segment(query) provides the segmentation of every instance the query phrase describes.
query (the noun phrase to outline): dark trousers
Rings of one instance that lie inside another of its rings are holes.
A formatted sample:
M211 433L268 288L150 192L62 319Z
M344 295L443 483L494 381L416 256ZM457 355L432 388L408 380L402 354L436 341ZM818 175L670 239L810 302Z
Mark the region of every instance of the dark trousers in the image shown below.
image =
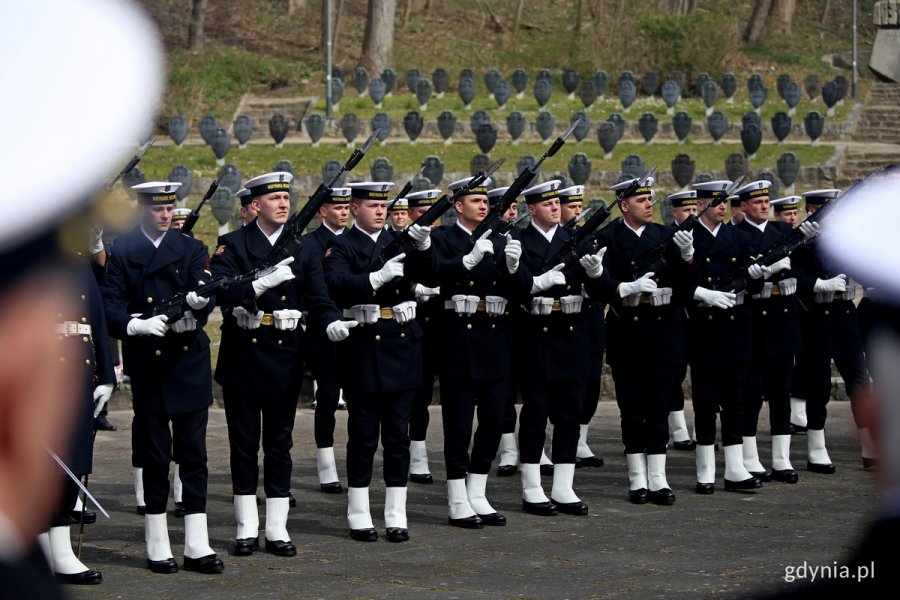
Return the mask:
M424 374L424 384L420 388L416 389L409 422L409 436L411 440L422 441L426 440L427 431L430 420L429 407L432 402L434 386L434 374L431 370Z
M585 389L580 422L581 425L589 425L596 412L600 398L602 381L601 370L596 373L592 373L585 382L584 391ZM599 360L602 364L602 355Z
M757 436L759 415L764 401L768 403L772 435L790 435L790 395L794 368L792 356L774 357L760 357L754 360L747 375L744 393L744 415L742 432L744 436Z
M719 365L691 364L694 415L697 443L701 445L714 445L716 437L716 414L721 413L722 446L742 444L743 408L742 392L747 369L746 365Z
M507 391L505 403L504 414L501 430L501 434L515 433L516 429L517 417L516 404L518 397L518 387L516 378L510 377L507 382Z
M267 498L285 498L289 496L292 467L291 450L293 443L292 435L297 408L298 396L292 393L277 397L260 398L223 388L223 394L230 450L230 463L234 495L248 495L256 493L259 477L258 454L262 434L264 492Z
M151 415L142 414L136 415L135 424L140 430L145 444L138 450L143 468L143 478L147 514L160 514L165 512L169 493L169 465L173 458L173 451L179 457L180 475L183 487L183 504L187 513L201 513L206 511L207 482L208 478L206 440L208 409L204 408L196 411L174 415L155 414Z
M808 394L807 399L807 408L808 428L815 430L824 429L827 416L827 404L830 399L832 386L831 379L831 360L827 358L813 357L808 357L807 370L808 379L806 386ZM869 378L863 353L833 358L834 363L846 385L847 393L850 398L855 421L858 428L862 421L859 414L861 397L869 390Z
M668 368L654 368L648 369L643 362L629 361L623 364L617 363L611 367L615 386L617 403L620 408L622 437L626 453L665 454L668 440L668 415L671 403L671 393L676 369Z
M315 397L316 403L314 414L314 435L317 448L328 448L334 446L334 432L336 425L335 413L340 399L340 386L337 379L335 369L324 365L320 368L314 367L314 374L317 385Z
M146 443L143 430L138 425L138 418L135 414L132 421L132 451L131 460L133 468L142 468L143 466L141 460L140 449L144 447Z
M687 362L674 367L674 378L672 382L671 404L669 407L669 412L680 411L684 410L685 399L682 385L687 376Z
M521 463L534 464L539 463L545 440L545 431L548 419L554 424L551 459L555 463L574 463L580 431L580 423L583 406L585 379L548 382L525 381L522 386L523 404L519 421L519 442Z
M63 481L60 501L58 505L58 511L54 516L51 523L51 527L57 527L71 525L76 525L80 522L72 518L72 514L78 497L81 492L76 483L66 475L62 475Z
M374 458L380 438L383 452L384 485L392 487L406 487L410 463L409 444L410 418L418 389L411 389L391 392L376 392L346 391L348 408L348 428L347 463L348 483L350 487L369 487L372 478Z
M467 473L488 474L499 447L502 425L506 408L508 379L478 381L442 377L440 383L444 438L444 454L447 471L447 479L462 479ZM469 451L476 408L477 406L478 425L472 446L471 457Z

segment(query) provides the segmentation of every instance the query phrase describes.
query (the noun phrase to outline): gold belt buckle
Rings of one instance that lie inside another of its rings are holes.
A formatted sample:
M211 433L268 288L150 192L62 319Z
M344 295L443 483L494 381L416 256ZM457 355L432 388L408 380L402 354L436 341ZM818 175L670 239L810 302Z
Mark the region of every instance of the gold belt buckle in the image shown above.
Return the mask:
M551 308L551 312L557 312L561 311L561 304L559 300L554 300L552 305Z
M485 312L486 310L486 303L484 300L480 300L477 305L476 311L479 312Z
M394 319L394 312L392 308L389 307L385 308L380 308L379 313L379 317L382 319Z
M261 319L260 325L265 326L273 326L275 321L274 315L266 313Z
M650 299L649 295L642 293L639 300L639 304L650 304Z

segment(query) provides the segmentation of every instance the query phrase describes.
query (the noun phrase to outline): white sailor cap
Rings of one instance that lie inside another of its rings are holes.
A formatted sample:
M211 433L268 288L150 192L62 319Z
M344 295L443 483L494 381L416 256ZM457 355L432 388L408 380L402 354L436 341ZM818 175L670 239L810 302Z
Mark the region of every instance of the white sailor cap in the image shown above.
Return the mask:
M655 184L655 178L649 175L644 182L644 184L635 189L631 196L652 195L651 187ZM619 192L626 189L639 179L637 178L631 178L611 186L610 190L618 193Z
M506 192L509 188L509 186L502 187L498 187L488 191L487 194L490 207L491 206L497 205L500 201L502 197Z
M692 184L692 189L697 192L697 200L713 198L728 188L732 183L732 181L726 180L716 180L712 181Z
M141 204L156 205L174 204L178 198L175 192L182 184L178 182L150 181L130 187L137 192L138 200Z
M433 205L442 194L442 190L437 188L414 192L407 195L406 199L410 208Z
M735 193L740 199L742 201L750 200L750 199L769 195L769 187L773 184L768 180L757 180L743 186L736 190Z
M389 190L396 184L393 182L356 182L347 184L347 187L351 188L351 197L356 200L389 200Z
M191 214L192 210L189 208L174 208L172 214L172 221L184 221Z
M688 190L671 194L667 197L672 207L677 208L688 206L695 206L697 203L697 190Z
M339 205L350 204L351 188L347 187L339 187L337 188L332 188L330 195L325 199L325 203Z
M770 203L776 213L778 213L793 210L798 210L801 199L801 196L793 195L771 201Z
M470 189L467 194L468 195L482 194L483 195L487 194L490 185L492 181L490 177L488 177L479 185ZM475 178L475 176L467 177L453 182L448 185L448 189L453 192L454 192L461 188Z
M390 211L404 211L408 210L409 206L407 198L398 198L390 207Z
M250 190L245 187L239 190L235 193L235 197L239 199L242 206L249 205L252 200L252 198L250 194Z
M561 182L558 180L551 180L532 187L523 191L523 195L527 204L531 204L558 197L558 190Z
M258 176L246 181L245 186L250 192L250 197L253 198L271 193L280 192L290 192L290 188L293 177L292 173L281 171L277 171Z
M559 190L558 193L560 199L560 203L564 203L579 202L583 201L585 186L581 185L575 185Z
M807 205L813 204L817 206L822 205L835 198L841 193L841 189L832 188L828 189L823 189L810 191L803 194L803 196Z

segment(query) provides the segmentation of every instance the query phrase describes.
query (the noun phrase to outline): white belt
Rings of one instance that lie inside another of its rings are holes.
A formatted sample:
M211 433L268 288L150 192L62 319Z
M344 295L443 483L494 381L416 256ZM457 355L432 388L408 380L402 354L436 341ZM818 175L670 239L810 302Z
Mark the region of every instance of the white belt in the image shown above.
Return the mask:
M90 324L84 324L73 321L68 321L56 325L56 333L69 336L80 335L91 335L92 329Z

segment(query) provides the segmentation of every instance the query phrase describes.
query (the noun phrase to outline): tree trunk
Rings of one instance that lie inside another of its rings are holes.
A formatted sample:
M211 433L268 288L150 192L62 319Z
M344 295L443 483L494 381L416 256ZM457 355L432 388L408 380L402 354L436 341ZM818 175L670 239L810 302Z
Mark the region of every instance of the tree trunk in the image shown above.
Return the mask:
M308 4L308 0L288 0L288 18L292 17L296 13L301 13L305 11Z
M793 17L796 9L796 0L775 0L773 12L777 17L780 30L786 33L791 33Z
M821 20L821 24L824 26L827 21L830 10L831 4L831 0L826 0L823 10Z
M576 35L580 35L583 27L584 11L584 0L577 0L576 5L576 14L574 27L574 31Z
M751 15L743 34L743 39L747 42L755 43L758 42L763 32L767 18L772 8L773 0L755 0Z
M337 56L337 48L338 46L337 41L340 28L343 5L344 4L343 0L335 0L335 15L333 20L332 43L332 50L333 56Z
M207 5L207 0L192 0L192 6L191 15L188 32L188 44L189 48L192 53L199 53L203 51L204 33L204 24L205 12Z
M521 18L524 8L525 0L518 0L517 5L512 31L512 35L515 37L518 33L521 23Z
M409 21L411 15L413 0L406 0L406 2L403 19L402 26L404 29L408 27Z
M360 65L366 68L373 77L377 77L386 67L391 65L393 56L394 23L396 12L397 0L368 0L368 7Z

